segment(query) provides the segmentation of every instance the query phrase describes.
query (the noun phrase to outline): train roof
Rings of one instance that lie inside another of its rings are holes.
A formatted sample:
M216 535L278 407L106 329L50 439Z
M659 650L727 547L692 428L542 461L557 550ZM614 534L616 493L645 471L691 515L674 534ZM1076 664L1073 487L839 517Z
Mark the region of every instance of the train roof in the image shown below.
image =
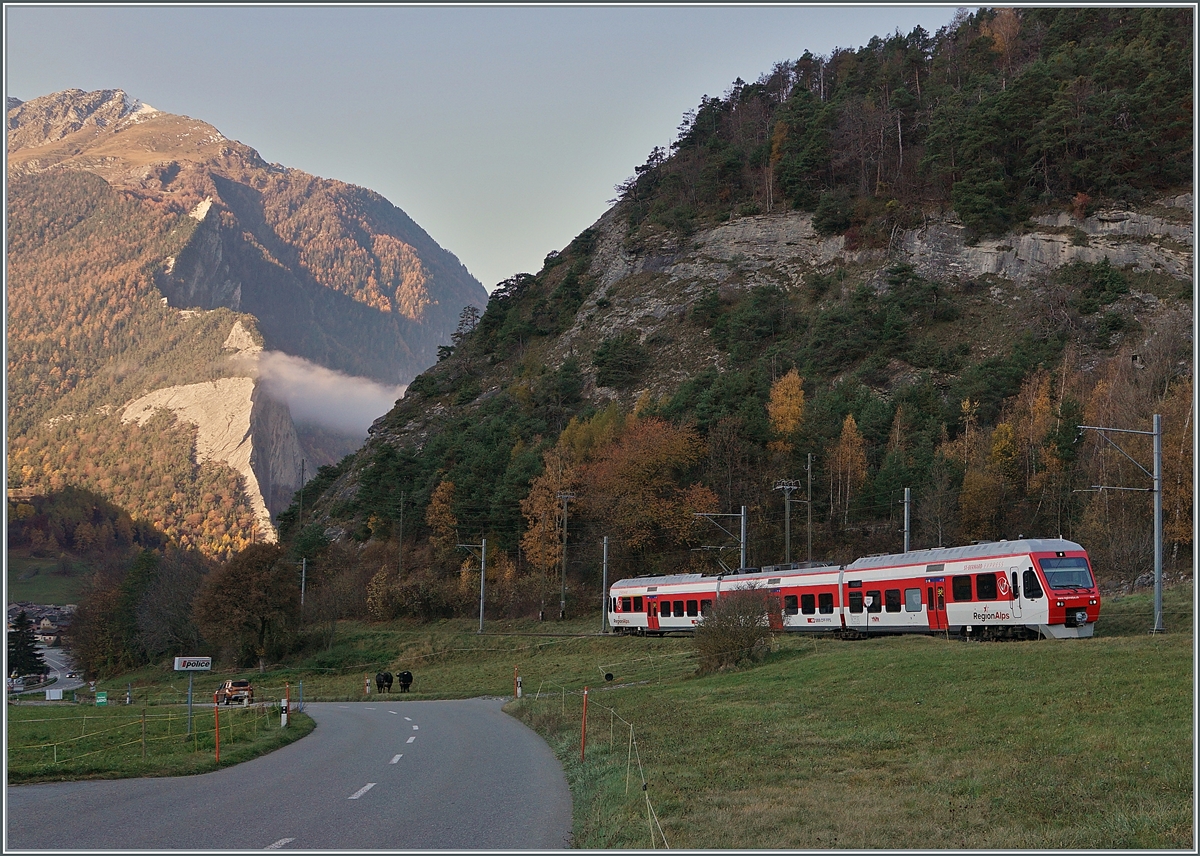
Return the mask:
M1078 543L1062 539L1021 539L1010 541L985 542L966 546L933 548L922 550L913 550L903 553L873 556L861 558L846 566L846 570L866 569L896 565L910 565L940 563L995 556L1041 552L1078 551L1083 549Z
M782 575L793 576L837 572L841 570L840 565L832 565L813 567L800 567L797 562L795 565L768 566L761 568L749 568L717 575L707 575L696 573L659 576L647 576L621 579L611 584L610 589L630 587L653 586L695 582L704 578L716 580L719 576L724 582L747 580L765 580Z

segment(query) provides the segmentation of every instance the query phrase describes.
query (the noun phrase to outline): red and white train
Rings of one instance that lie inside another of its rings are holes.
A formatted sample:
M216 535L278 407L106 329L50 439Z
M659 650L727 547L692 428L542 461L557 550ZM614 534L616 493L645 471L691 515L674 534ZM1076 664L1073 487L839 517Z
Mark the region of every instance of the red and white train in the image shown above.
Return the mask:
M1085 550L1077 543L1059 539L1022 539L867 557L844 566L800 567L796 565L755 568L718 575L687 574L623 579L609 587L609 624L617 633L651 635L693 630L721 595L737 588L761 588L780 600L779 630L803 632L829 632L854 638L874 634L921 633L956 634L970 638L1080 638L1092 636L1100 608L1100 593Z

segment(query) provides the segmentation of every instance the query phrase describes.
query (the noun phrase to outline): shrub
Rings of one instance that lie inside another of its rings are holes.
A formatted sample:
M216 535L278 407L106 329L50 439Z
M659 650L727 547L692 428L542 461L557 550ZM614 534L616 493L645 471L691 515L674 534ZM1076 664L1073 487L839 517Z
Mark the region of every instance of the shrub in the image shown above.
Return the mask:
M699 672L706 673L731 668L760 659L766 654L773 624L778 625L780 617L780 601L764 589L738 588L721 594L714 602L710 612L696 626L693 642L699 661Z

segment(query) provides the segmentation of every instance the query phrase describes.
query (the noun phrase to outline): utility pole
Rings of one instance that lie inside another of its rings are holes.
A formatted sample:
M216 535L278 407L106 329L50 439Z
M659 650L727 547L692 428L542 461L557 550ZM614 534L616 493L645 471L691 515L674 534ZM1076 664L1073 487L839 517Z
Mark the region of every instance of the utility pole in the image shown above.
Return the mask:
M405 492L402 491L400 497L399 522L398 547L398 577L403 579L403 530L404 510Z
M562 564L560 578L560 620L565 620L565 576L567 560L567 530L568 500L575 498L574 493L562 492L558 492L556 496L563 501L563 533Z
M807 475L807 497L806 501L807 513L807 524L806 528L807 542L807 561L811 566L812 560L812 454L808 452L807 457L806 471Z
M302 609L305 602L306 568L306 558L302 556L302 569L301 592L301 598L300 602Z
M479 626L478 633L483 634L486 573L486 538L482 538L480 544L457 544L457 548L470 549L473 553L476 548L482 551L478 554L481 562L481 576L479 610Z
M608 603L608 591L607 587L608 571L608 536L603 536L602 547L602 621L601 632L606 634L608 627L607 623Z
M1163 633L1162 596L1162 558L1163 550L1162 517L1162 423L1160 414L1153 414L1151 432L1098 426L1078 425L1080 435L1085 430L1096 430L1102 438L1152 479L1152 488L1137 488L1121 486L1093 485L1092 490L1112 490L1151 491L1153 495L1153 531L1155 592L1154 605L1154 625L1150 633ZM1151 436L1153 441L1153 472L1148 471L1108 437L1106 432Z
M904 553L909 552L910 546L910 488L905 486L903 503L904 507L904 526L903 530L904 538Z
M794 480L778 480L773 489L784 491L785 501L785 564L791 564L790 543L790 514L791 492L799 488L799 483Z

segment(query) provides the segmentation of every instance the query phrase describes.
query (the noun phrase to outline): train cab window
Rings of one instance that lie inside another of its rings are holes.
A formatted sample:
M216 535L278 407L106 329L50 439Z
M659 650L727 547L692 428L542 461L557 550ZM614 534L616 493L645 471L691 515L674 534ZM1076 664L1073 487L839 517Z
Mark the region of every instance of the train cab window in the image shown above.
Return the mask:
M712 602L710 599L702 599L700 602L700 606L701 616L707 616L711 612Z
M633 612L643 612L644 610L643 598L640 596L635 596L633 599Z
M622 611L627 612L632 611L632 597L621 597L621 607Z
M798 598L796 595L786 595L784 598L784 613L787 615L795 615L799 613Z
M861 591L850 591L848 599L849 601L849 609L851 613L859 614L863 612L863 595Z
M688 600L686 603L686 611L688 616L694 617L699 615L698 602L697 600Z
M881 592L877 590L870 591L867 591L866 595L872 600L867 607L867 613L878 613L882 611L883 607Z
M683 601L673 601L673 611L674 617L684 617L685 614Z
M890 589L885 591L885 603L887 612L901 612L901 593L899 589Z
M995 573L983 573L976 575L976 592L979 599L984 600L996 599L997 595L997 587Z
M816 611L816 605L815 596L811 594L803 594L800 600L802 613L808 615L814 614Z
M834 606L833 603L833 593L820 593L818 596L819 612L822 614L832 614Z
M968 601L972 600L972 578L968 575L952 576L952 596L954 601Z
M1029 599L1038 599L1042 597L1043 593L1035 572L1031 567L1023 572L1022 580L1025 597Z
M906 588L904 591L904 608L906 612L920 612L922 608L922 601L921 590L918 588Z
M610 600L610 611L614 613L617 609L617 599L613 596Z

